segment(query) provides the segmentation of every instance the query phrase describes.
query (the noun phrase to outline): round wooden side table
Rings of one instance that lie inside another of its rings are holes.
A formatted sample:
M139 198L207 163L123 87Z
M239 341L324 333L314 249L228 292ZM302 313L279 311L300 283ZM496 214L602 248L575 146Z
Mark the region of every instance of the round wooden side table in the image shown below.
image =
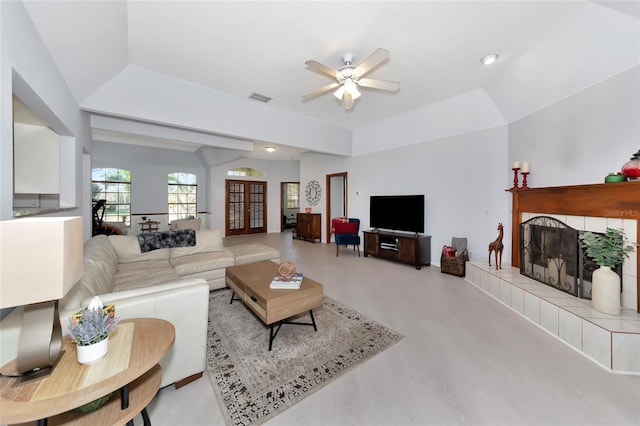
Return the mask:
M168 321L151 318L123 320L109 338L109 351L105 357L90 365L80 365L76 359L76 345L66 336L62 355L48 376L29 378L6 377L15 373L15 360L2 367L0 381L0 424L12 424L36 421L40 424L57 425L111 424L121 425L131 421L138 413L142 412L145 423L149 423L145 408L157 393L161 382L161 369L158 364L175 342L175 327ZM93 412L85 413L72 410L88 403L115 392L105 405Z

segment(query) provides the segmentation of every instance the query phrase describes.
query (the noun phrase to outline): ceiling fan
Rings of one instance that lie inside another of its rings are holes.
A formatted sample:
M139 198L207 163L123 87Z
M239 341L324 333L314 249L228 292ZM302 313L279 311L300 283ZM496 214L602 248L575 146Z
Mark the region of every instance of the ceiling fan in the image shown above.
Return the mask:
M400 86L399 82L390 81L366 78L363 78L365 75L389 58L390 54L386 49L379 48L356 66L353 65L353 54L345 54L342 58L344 65L337 70L334 69L314 60L309 60L304 63L311 69L320 72L336 79L336 82L322 87L301 97L305 102L335 88L334 96L343 102L346 109L350 109L354 106L354 102L361 94L358 90L357 86L377 89L395 92L399 90Z

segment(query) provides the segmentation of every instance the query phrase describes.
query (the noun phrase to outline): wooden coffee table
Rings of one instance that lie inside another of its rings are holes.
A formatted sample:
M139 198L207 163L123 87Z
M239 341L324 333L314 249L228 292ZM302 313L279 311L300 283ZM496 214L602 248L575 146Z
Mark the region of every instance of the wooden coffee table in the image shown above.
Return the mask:
M270 283L277 274L278 264L271 261L262 261L254 263L226 268L226 282L233 292L230 303L236 300L240 300L260 318L265 324L270 326L269 351L282 324L307 325L313 326L317 332L317 328L312 310L323 305L323 285L304 275L300 289L291 290L279 289L270 289ZM311 323L285 321L290 318L308 311L311 319Z
M146 318L122 321L109 338L109 351L105 357L90 365L77 364L75 344L66 336L64 340L63 354L49 375L26 380L7 377L0 378L0 424L12 424L36 421L40 424L57 425L124 424L131 421L137 413L142 413L145 424L150 424L145 408L156 394L160 386L162 373L158 363L174 344L175 330L171 323L162 319ZM83 413L71 410L118 390L104 406L93 412ZM2 367L2 374L13 374L15 370L15 360Z

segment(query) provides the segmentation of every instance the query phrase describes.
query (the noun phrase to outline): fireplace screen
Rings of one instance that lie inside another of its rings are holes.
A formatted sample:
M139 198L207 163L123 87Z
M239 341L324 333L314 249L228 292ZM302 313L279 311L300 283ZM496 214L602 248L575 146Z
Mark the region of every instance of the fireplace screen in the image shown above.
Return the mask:
M539 216L521 224L520 229L520 272L524 275L572 295L579 296L578 275L578 254L579 248L578 231L553 218L545 216Z
M520 224L520 273L528 277L574 296L586 299L591 299L591 278L592 272L599 267L584 251L578 237L581 232L549 216L538 216ZM619 264L614 270L622 277L622 268Z

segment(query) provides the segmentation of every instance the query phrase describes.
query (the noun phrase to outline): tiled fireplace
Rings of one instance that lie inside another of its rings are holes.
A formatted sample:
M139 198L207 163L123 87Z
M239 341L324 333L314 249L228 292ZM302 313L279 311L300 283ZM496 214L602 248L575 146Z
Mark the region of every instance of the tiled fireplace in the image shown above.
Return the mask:
M512 246L512 256L511 267L505 266L500 271L481 262L470 262L467 266L467 280L485 292L609 371L619 373L640 375L640 314L638 310L638 260L640 253L632 253L622 267L623 286L622 299L623 308L621 316L611 316L591 309L591 300L580 298L537 281L520 273L520 224L540 216L551 217L578 231L603 232L609 227L622 229L629 240L636 242L640 240L638 221L640 220L640 181L614 184L589 185L572 187L538 188L513 191ZM604 193L604 198L597 196Z

